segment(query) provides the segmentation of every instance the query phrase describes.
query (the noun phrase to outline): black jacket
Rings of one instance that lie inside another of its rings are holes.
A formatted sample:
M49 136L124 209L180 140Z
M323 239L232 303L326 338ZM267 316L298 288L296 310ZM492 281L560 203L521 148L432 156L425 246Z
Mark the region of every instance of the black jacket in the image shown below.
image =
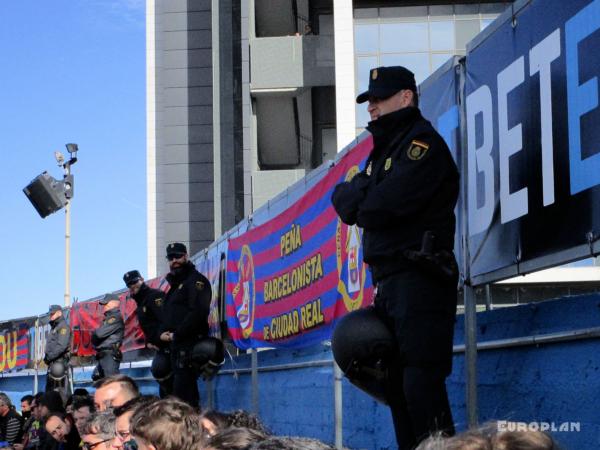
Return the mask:
M103 321L101 326L92 333L92 344L96 351L111 350L115 350L119 348L123 340L124 334L124 322L118 307L105 312Z
M54 321L50 321L51 329L46 340L45 355L45 362L50 363L66 355L70 349L71 335L69 327L65 319L62 316Z
M373 135L374 147L367 161L365 169L348 182L339 183L334 190L332 197L333 206L343 222L349 225L356 224L364 229L363 240L364 259L380 276L410 266L404 255L407 250L420 250L425 231L432 231L436 237L436 250L452 251L454 242L455 222L454 210L459 193L459 180L457 167L444 140L422 116L418 108L410 107L381 116L366 127Z
M23 420L21 416L11 407L6 415L7 416L0 417L0 439L6 441L10 444L21 442L21 440L23 433Z
M194 343L199 337L208 335L208 318L211 300L211 287L208 279L196 270L194 264L188 261L176 274L170 273L165 277L170 285L165 301L166 309L165 331L174 332L174 345Z
M137 294L131 296L136 302L137 306L136 313L138 320L143 331L147 342L159 347L166 347L168 344L160 340L160 335L165 327L165 293L160 290L151 288L144 283L141 287Z

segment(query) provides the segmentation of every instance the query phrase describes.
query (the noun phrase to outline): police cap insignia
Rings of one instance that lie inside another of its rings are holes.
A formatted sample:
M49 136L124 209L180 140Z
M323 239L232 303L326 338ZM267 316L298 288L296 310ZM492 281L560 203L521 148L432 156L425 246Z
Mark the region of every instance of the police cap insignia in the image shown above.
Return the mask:
M391 158L387 158L385 161L384 170L387 171L391 168L392 162Z
M196 281L195 286L196 284L196 289L199 290L203 290L204 288L204 282L200 281Z
M421 141L413 140L407 152L408 158L414 161L419 160L426 154L429 148L429 145Z
M62 335L66 335L67 334L67 330L66 328L62 328L59 333Z
M373 69L371 73L371 78L372 80L376 80L378 76L378 71L377 69Z

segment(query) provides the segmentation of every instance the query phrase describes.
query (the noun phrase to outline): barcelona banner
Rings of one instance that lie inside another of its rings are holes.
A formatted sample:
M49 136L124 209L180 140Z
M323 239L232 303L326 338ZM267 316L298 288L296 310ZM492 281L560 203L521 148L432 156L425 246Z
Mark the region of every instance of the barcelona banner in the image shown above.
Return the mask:
M32 324L24 322L9 322L0 324L0 372L5 372L27 368L29 360L29 329Z
M227 270L227 318L229 331L238 348L275 347L299 348L329 339L336 320L347 313L372 303L373 289L370 275L362 257L362 229L343 224L332 207L330 199L335 185L345 180L349 180L364 167L364 163L372 147L371 137L360 142L331 168L323 178L290 207L270 220L230 240L228 245Z

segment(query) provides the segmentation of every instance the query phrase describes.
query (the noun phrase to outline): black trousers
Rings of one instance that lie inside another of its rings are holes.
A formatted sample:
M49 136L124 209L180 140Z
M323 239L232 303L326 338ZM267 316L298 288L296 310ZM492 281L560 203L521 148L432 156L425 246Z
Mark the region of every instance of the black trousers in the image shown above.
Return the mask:
M191 346L171 346L171 360L173 371L173 395L195 408L200 408L200 397L197 382L198 375L191 365L190 356Z
M455 432L445 384L445 380L451 371L453 334L457 301L456 280L448 280L418 269L393 274L378 281L375 308L377 313L393 332L398 344L398 354L391 369L386 394L392 414L399 449L412 449L422 440L436 431L442 431L450 436Z
M112 352L102 352L97 355L99 373L102 378L121 373L120 372L119 369L120 364L120 360L116 359Z

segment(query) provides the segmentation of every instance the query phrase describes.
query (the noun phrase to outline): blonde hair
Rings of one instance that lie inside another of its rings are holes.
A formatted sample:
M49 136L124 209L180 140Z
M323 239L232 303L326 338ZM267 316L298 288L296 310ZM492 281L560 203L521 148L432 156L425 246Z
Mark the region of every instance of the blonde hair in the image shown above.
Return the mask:
M130 425L131 433L134 437L139 437L149 444L153 445L158 450L190 450L197 448L202 436L198 413L190 405L174 398L168 398L155 402L144 408L137 409L131 419Z

